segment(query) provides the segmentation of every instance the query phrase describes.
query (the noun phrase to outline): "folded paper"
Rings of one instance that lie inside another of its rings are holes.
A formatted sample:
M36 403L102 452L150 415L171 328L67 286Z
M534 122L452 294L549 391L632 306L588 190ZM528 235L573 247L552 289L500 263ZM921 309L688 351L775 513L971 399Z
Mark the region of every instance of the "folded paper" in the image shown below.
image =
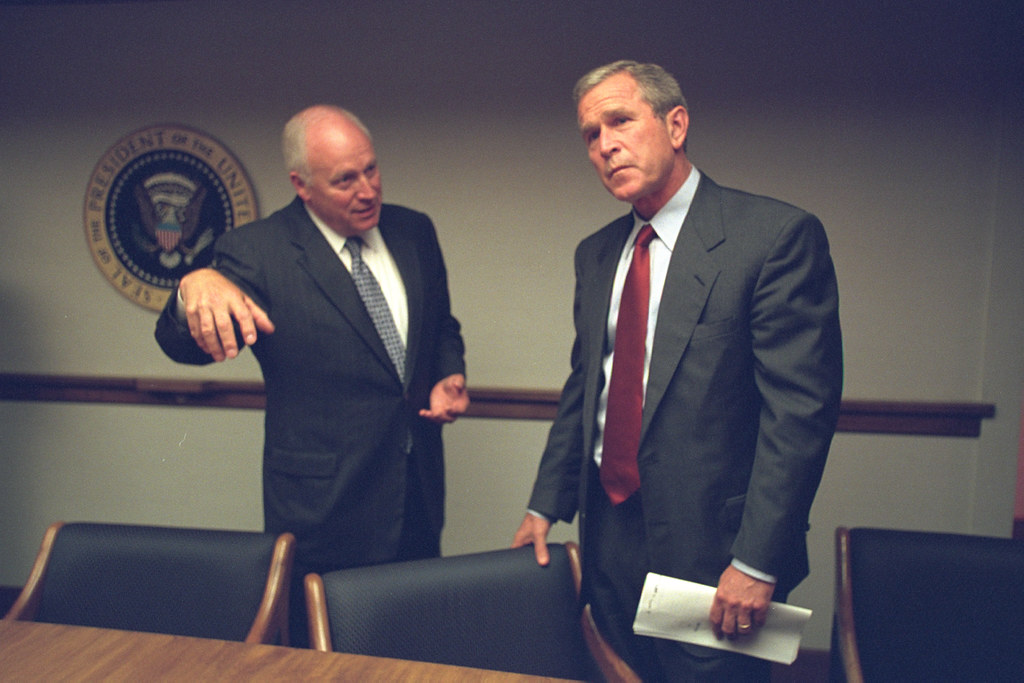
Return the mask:
M789 665L796 659L803 630L812 610L776 602L771 603L765 625L749 634L732 639L716 637L711 628L709 613L716 588L654 573L648 573L633 627L635 634L669 639L734 652Z

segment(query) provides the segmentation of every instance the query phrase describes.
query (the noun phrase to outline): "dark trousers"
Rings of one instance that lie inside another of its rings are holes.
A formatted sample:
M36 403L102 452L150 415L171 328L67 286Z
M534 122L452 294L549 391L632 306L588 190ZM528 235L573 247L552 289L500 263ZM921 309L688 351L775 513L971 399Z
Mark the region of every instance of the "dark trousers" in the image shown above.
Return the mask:
M397 562L440 557L440 532L434 530L429 522L419 477L414 475L413 464L410 461L410 475L407 479L405 510L398 548L393 561ZM345 567L311 565L303 562L300 557L295 557L290 592L289 629L290 646L304 648L309 647L308 618L305 600L304 577L309 573L322 574Z
M588 483L587 517L584 531L583 548L585 598L590 602L598 628L614 650L646 681L770 681L770 662L723 651L688 645L669 640L634 635L632 628L644 581L649 568L641 492L637 493L616 507L611 504L601 485L594 467L588 467L592 474Z

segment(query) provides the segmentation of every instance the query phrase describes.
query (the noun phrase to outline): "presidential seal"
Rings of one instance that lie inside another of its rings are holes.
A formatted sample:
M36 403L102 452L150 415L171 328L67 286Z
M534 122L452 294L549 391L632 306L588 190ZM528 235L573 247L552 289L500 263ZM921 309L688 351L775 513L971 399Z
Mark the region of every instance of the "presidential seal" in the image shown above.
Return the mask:
M126 298L155 311L161 310L183 274L212 262L213 244L224 231L259 218L254 190L240 163L222 144L205 134L176 124L148 127L129 134L113 145L95 166L86 191L84 217L86 239L95 262L108 281Z

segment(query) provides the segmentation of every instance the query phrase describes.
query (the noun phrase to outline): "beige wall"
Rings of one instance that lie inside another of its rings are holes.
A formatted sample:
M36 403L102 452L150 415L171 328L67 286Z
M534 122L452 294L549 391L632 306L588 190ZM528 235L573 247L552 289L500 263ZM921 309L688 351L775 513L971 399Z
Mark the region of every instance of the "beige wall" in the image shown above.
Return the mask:
M849 398L992 402L998 407L979 440L839 435L811 519L812 574L791 599L816 611L804 642L827 648L832 586L832 531L837 524L870 524L1008 535L1012 519L1024 360L1023 127L1020 108L1021 54L1011 28L1015 2L942 10L953 3L849 3L828 12L809 0L776 12L748 2L631 4L550 2L226 1L0 6L0 372L258 379L252 357L205 369L177 366L163 357L151 338L155 315L118 295L94 266L82 230L85 183L105 149L132 130L167 121L195 127L221 140L245 164L266 214L292 197L276 151L279 128L290 114L313 101L339 102L360 113L375 133L388 200L426 210L436 221L449 265L454 308L464 326L473 385L557 389L565 378L571 336L572 252L579 239L625 210L599 188L578 141L567 91L588 67L625 56L658 61L677 74L691 103L690 158L717 181L789 200L819 214L829 231L840 280ZM252 411L35 404L0 402L0 585L22 583L45 525L56 518L260 528L259 478L262 414ZM444 551L450 554L505 546L519 521L546 434L544 423L464 420L446 430L450 488Z

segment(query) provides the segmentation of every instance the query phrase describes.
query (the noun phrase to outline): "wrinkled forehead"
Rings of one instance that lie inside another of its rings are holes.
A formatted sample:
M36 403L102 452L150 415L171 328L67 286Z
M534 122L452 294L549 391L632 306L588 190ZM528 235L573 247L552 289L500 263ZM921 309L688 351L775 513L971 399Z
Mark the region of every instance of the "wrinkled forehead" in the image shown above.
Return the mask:
M577 121L581 130L588 126L598 124L619 116L634 116L650 114L654 111L644 98L641 91L635 80L629 74L615 74L596 85L581 97L577 109Z

